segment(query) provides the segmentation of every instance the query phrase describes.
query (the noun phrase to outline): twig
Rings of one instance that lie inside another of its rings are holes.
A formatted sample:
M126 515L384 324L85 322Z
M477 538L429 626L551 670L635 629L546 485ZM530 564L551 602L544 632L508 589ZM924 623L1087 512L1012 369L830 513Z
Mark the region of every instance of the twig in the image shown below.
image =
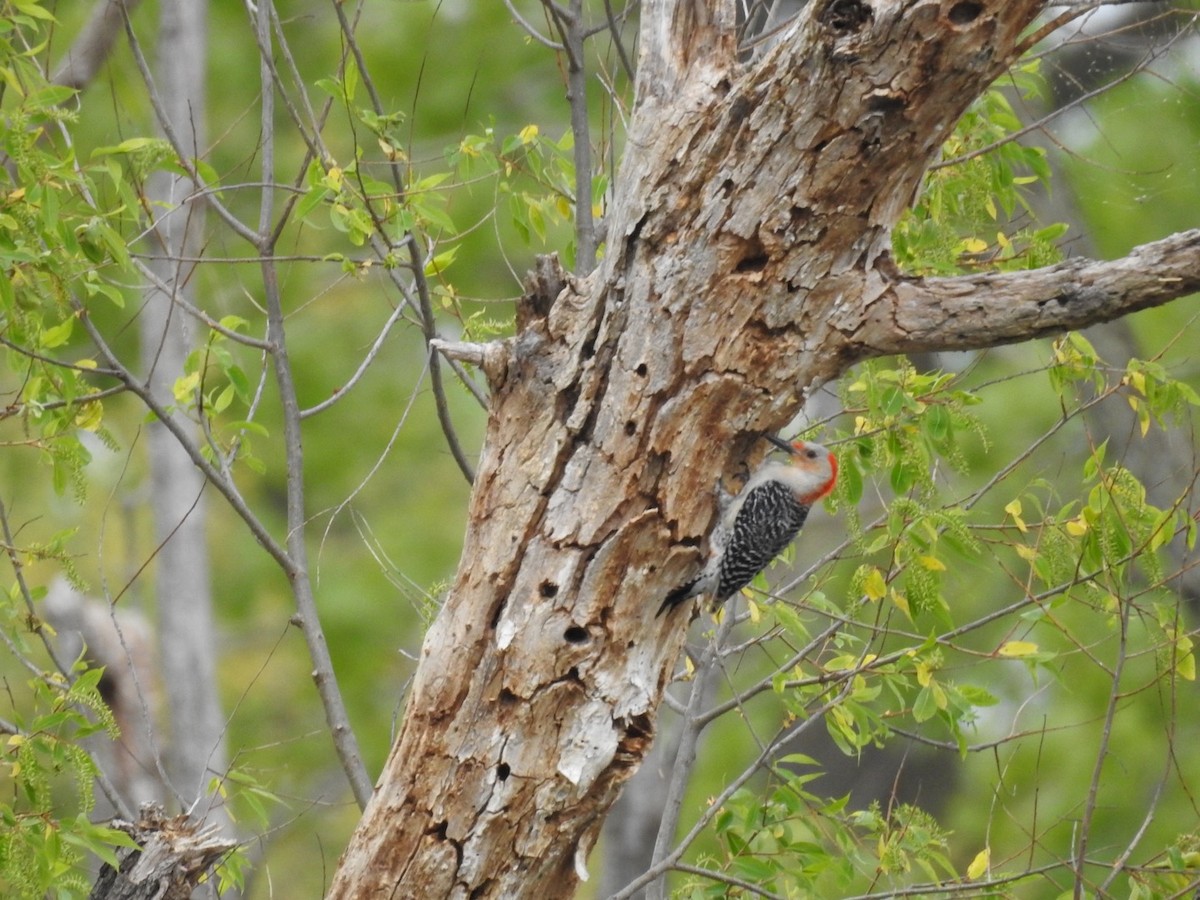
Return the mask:
M597 249L595 224L592 212L592 171L590 126L588 114L587 87L582 0L571 0L570 13L566 14L552 3L544 3L551 15L562 39L567 63L567 97L570 109L575 175L574 182L576 213L576 274L585 275L595 267Z
M556 52L562 51L564 47L538 31L536 27L521 15L510 0L504 0L506 8L521 28L533 39L544 46Z
M0 498L0 534L3 538L5 549L14 572L14 576L32 622L40 622L28 584L24 577L23 565L16 547L4 502ZM96 762L90 750L83 750L92 762L96 780L106 798L121 817L131 817L131 812L107 774ZM76 680L70 667L61 661L44 628L39 625L34 628L43 644L51 661L68 685ZM46 673L24 656L14 644L5 630L0 630L0 634L15 658L21 661L37 678L55 686ZM72 704L73 708L84 711L78 704Z
M438 354L428 345L438 337L433 316L432 305L422 259L415 240L408 240L409 251L420 307L424 337L428 350L431 388L434 396L436 412L450 451L468 483L473 483L475 473L460 444L450 416Z
M74 363L56 359L37 352L29 348L13 342L4 337L0 337L0 345L5 346L21 355L56 368L111 377L115 377L115 372L109 369L91 368Z
M786 900L785 896L768 891L753 883L727 874L682 863L677 863L672 867L677 871L697 875L718 882L742 889L752 894L771 900Z
M667 857L677 829L687 787L694 769L699 737L706 723L699 715L718 670L716 663L720 650L732 631L732 617L725 616L697 668L688 702L683 715L674 759L671 766L671 777L651 860L654 865ZM661 900L665 896L666 880L662 877L650 885L646 892L647 900Z
M330 397L316 405L300 411L299 416L303 419L321 412L331 407L348 393L358 382L362 377L366 370L378 355L393 326L403 314L404 306L398 304L391 314L371 347L361 362L357 370L345 384L337 389Z
M1058 107L1036 121L1013 132L983 147L937 163L930 166L929 172L950 166L957 165L986 154L1000 147L1018 140L1028 134L1042 129L1049 123L1086 102L1111 90L1145 69L1156 57L1155 52L1147 51L1142 60L1128 71L1096 88L1080 95L1069 102ZM1168 39L1157 55L1162 53L1188 32L1183 29Z
M611 0L604 0L605 11L609 28L619 59L628 78L632 81L635 77L635 70L629 59L621 36L620 27L616 20Z
M336 519L341 513L367 485L378 471L391 452L402 429L406 423L420 392L425 375L429 368L427 361L411 391L406 404L385 447L374 464L347 496L340 501L330 514L321 542L323 548ZM318 564L318 583L319 581L319 562Z
M37 404L37 410L59 409L68 406L80 406L125 392L127 389L124 383L116 386L87 394L68 400L51 401ZM0 421L15 415L19 415L28 409L30 404L23 402L19 402L0 410Z
M173 287L157 275L152 268L139 260L133 259L134 265L142 276L168 298L173 304L178 306L207 328L243 345L262 350L270 349L267 342L240 333L226 327L190 302L180 291ZM203 258L189 260L176 257L153 257L162 260L168 259L176 263L195 262L203 262Z
M1092 821L1095 814L1102 770L1109 753L1113 725L1118 702L1121 696L1120 683L1127 656L1129 618L1132 604L1118 599L1121 609L1119 620L1119 630L1116 660L1111 675L1111 684L1094 765L1083 812L1078 825L1079 837L1074 855L1075 875L1073 894L1075 900L1081 900L1085 895L1085 868Z
M121 9L127 37L134 60L145 85L159 125L178 158L178 162L193 183L194 189L200 190L208 187L179 138L165 109L137 37L127 8L122 4ZM258 242L258 235L233 214L214 194L209 195L206 201L234 233L256 246Z
M291 566L288 572L298 613L294 620L304 635L314 669L313 678L323 705L334 746L360 809L364 809L373 791L338 685L317 609L308 570L305 528L303 457L300 428L301 416L287 350L283 311L276 268L273 263L266 262L261 266L268 321L268 340L282 410L287 479L287 547ZM269 185L274 182L273 99L272 67L260 59L263 181ZM263 190L260 208L258 248L266 256L272 252L270 232L273 209L273 191L268 187ZM271 31L270 16L271 0L259 0L258 30L261 44L269 45Z

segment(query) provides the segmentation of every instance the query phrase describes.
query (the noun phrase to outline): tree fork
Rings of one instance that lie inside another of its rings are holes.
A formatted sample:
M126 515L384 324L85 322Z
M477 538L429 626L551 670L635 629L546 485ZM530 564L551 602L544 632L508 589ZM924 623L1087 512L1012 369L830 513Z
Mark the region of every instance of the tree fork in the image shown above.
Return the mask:
M536 295L520 312L519 335L505 342L471 501L470 520L457 576L424 643L402 731L334 880L329 897L564 897L573 893L604 816L650 744L655 714L685 635L681 615L654 618L663 596L699 564L698 547L714 516L712 482L763 451L755 436L789 422L810 391L856 361L920 343L901 328L899 313L959 297L952 279L905 281L888 259L890 230L917 190L921 176L968 103L1011 64L1023 32L1044 4L1038 0L813 0L761 60L745 66L736 60L731 3L645 0L642 11L637 99L609 218L606 257L587 279L566 281L552 305ZM988 334L983 315L925 333L931 347L978 346L1016 339ZM1186 292L1184 284L1141 272L1141 285L1161 302ZM1036 334L1050 330L1061 304L1047 303ZM1047 281L1030 272L1024 296L1047 292Z

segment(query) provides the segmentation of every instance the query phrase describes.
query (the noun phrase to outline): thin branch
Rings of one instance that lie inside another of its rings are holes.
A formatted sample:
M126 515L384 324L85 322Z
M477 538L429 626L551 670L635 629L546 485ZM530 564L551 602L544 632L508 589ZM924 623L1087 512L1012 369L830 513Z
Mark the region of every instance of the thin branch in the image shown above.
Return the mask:
M178 162L192 182L195 190L207 190L209 186L200 174L187 150L183 145L160 98L148 64L143 53L127 9L123 4L121 10L124 21L126 33L135 62L147 90L147 94L155 111L156 120L174 151ZM257 245L258 235L233 214L218 198L214 192L206 196L206 201L232 231L252 244Z
M324 709L334 746L360 809L364 809L373 791L373 783L368 774L340 692L318 613L308 570L303 458L300 424L301 414L287 349L283 309L276 266L266 261L261 268L268 323L268 338L283 419L287 490L287 547L293 566L289 574L297 610L294 622L303 632L313 666L313 678ZM266 185L274 183L274 137L272 68L260 55L262 168ZM268 187L263 190L259 218L259 250L268 256L272 251L270 233L273 210L273 191ZM257 26L261 45L268 46L271 38L271 0L259 0Z
M504 0L506 8L520 27L533 39L544 46L556 52L564 50L564 46L555 42L550 38L544 35L517 10L511 0Z
M274 25L277 21L272 5L268 4L266 8L258 8L247 0L247 8L253 24L252 32L259 50L260 65L265 65L270 73L270 79L298 133L309 150L300 171L305 172L309 160L314 156L325 158L318 125L308 100L303 81L296 70L287 45L280 36L281 53L292 69L293 80L302 99L311 129L306 128L299 111L285 90L274 61L270 39L270 28L262 29L257 26L258 17L268 15Z
M562 15L548 5L564 44L567 68L567 95L570 111L575 173L574 182L576 217L575 228L577 249L575 270L577 275L585 275L595 267L597 247L595 223L592 211L592 175L591 138L588 108L582 0L571 0L570 15Z
M606 17L610 33L620 61L627 76L631 81L635 78L635 70L627 54L621 34L620 27L617 21L612 5L612 0L604 0Z
M81 406L123 393L128 389L123 383L116 386L87 394L68 400L51 401L37 404L36 409L41 410L57 409L69 406ZM25 412L31 407L29 403L19 402L0 410L0 421Z
M43 627L41 619L36 610L33 598L24 575L24 567L17 549L14 536L11 530L5 504L0 499L0 534L3 538L6 552L13 570L18 589L24 602L31 630L35 631L55 669L70 682L72 677L70 664L59 658L57 650L50 639L47 629Z
M5 346L21 355L56 368L111 377L115 377L116 373L111 370L85 366L50 357L0 336L0 345Z
M269 350L269 342L245 335L226 327L190 302L183 293L160 277L148 266L136 257L133 261L135 266L144 279L166 296L170 302L179 307L207 328L220 334L235 342L260 350ZM179 264L191 262L199 262L212 261L201 258L186 259L175 256L165 257L154 256L153 259L168 259Z
M407 241L420 307L424 336L429 357L430 380L438 419L450 450L457 464L469 483L473 483L475 473L460 444L450 414L442 378L439 354L429 344L438 337L433 316L432 305L427 281L424 276L424 265L415 240Z
M784 896L766 890L758 885L724 873L682 863L677 863L672 867L677 871L697 875L720 883L740 888L751 894L771 900L787 900Z
M344 385L335 390L331 396L316 405L300 411L299 416L303 419L321 412L331 407L347 394L358 382L380 351L394 324L402 317L405 307L398 304L394 309L356 371Z
M15 538L10 526L6 506L0 498L0 533L18 588L26 607L32 629L36 631L51 661L68 685L76 680L70 666L65 664L59 657L37 613L31 592L24 576L24 567L15 543ZM94 776L102 792L120 816L130 817L131 813L116 787L103 770L94 760L90 751L85 749L85 753L93 762ZM21 661L37 678L55 686L47 674L25 657L15 645L6 630L0 630L0 634L15 658ZM73 708L85 712L76 704L72 704Z
M330 514L321 542L323 548L336 519L369 484L391 453L420 393L421 388L428 366L428 361L417 379L388 441L374 464L359 481L357 485L340 501ZM318 583L320 576L318 563Z
M474 470L460 444L450 413L438 355L430 346L430 342L438 338L428 285L424 272L425 262L422 258L416 234L409 232L404 237L403 242L408 248L417 299L415 306L411 294L394 275L393 280L406 302L418 312L429 358L430 381L438 419L452 455L469 483L474 482ZM359 70L361 79L366 86L375 112L379 115L384 115L384 107L363 59L351 26L340 3L333 3L344 38ZM372 237L372 247L382 260L399 246L385 245L381 237ZM405 189L400 166L393 162L391 169L397 194L402 195ZM384 235L384 225L369 202L367 207L379 235ZM469 384L460 367L455 367L455 371Z
M81 90L87 87L110 57L117 38L122 30L124 11L132 11L140 4L140 0L97 0L89 20L70 46L52 79L54 83Z
M1119 598L1120 609L1118 642L1116 658L1111 674L1111 685L1106 706L1101 734L1082 816L1078 824L1078 839L1074 855L1075 875L1073 894L1075 900L1082 900L1086 892L1084 871L1091 828L1098 801L1101 776L1104 764L1109 755L1113 726L1121 693L1120 687L1127 657L1129 624L1132 604Z
M723 645L732 632L733 617L726 616L706 649L705 654L696 671L687 705L684 711L674 759L671 764L671 779L668 789L651 859L652 865L663 860L668 856L678 826L685 794L695 766L699 737L706 723L700 714L719 669L716 663ZM661 900L665 896L666 882L664 877L649 885L645 895L650 900Z
M249 529L256 540L281 567L289 576L295 566L286 550L273 538L262 523L247 506L239 493L217 468L205 458L196 444L166 407L155 399L150 390L124 366L87 315L86 310L78 300L74 298L72 305L97 349L111 367L115 369L125 389L136 395L143 404L174 436L197 467L230 504Z
M949 159L937 162L929 167L930 171L961 164L991 152L1007 144L1018 141L1026 135L1044 129L1046 125L1090 100L1102 95L1142 72L1156 57L1153 53L1147 52L1142 61L1117 77L1092 90L1075 97L1068 103L1062 104L1037 120L985 146ZM1166 43L1159 55L1167 49L1186 32L1181 30Z
M836 694L812 712L810 717L783 731L768 743L756 759L736 778L731 781L710 803L698 820L670 854L612 896L609 900L629 900L643 887L649 884L678 863L683 854L721 810L726 802L764 766L768 764L778 749L821 721L823 716L845 699L852 691L852 680L847 680Z

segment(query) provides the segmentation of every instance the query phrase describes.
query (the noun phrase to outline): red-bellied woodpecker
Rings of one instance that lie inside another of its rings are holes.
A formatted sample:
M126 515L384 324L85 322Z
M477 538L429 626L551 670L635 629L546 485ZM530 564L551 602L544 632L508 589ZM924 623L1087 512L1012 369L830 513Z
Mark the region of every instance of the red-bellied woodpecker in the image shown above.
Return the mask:
M670 591L659 609L659 614L695 596L708 593L718 605L745 586L793 541L806 519L812 505L831 492L836 482L838 468L835 456L822 445L797 441L792 444L770 437L773 443L789 452L790 457L786 462L768 461L759 468L724 510L710 538L710 558L698 577Z

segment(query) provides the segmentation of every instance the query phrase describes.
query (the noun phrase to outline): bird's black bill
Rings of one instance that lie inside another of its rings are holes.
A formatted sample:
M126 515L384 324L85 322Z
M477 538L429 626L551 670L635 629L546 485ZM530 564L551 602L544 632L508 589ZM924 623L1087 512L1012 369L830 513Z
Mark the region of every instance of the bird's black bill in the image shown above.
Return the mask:
M769 441L777 447L789 453L794 455L796 451L792 444L770 433L762 435Z

